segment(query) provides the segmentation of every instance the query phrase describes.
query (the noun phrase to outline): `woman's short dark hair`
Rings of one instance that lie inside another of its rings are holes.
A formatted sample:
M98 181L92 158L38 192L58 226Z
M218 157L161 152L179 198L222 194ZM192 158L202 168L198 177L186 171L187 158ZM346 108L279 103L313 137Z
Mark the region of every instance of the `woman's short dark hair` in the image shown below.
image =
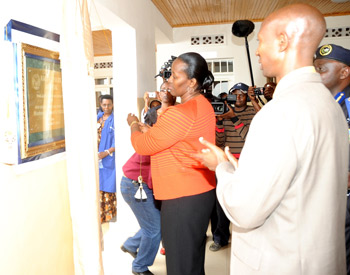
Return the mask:
M206 61L200 54L193 52L189 52L187 53L182 54L177 58L182 60L183 62L187 64L187 68L185 69L185 73L186 73L189 79L195 78L197 81L198 85L197 89L201 90L208 89L206 88L210 87L214 80L214 77L212 73L208 70L208 66Z
M103 99L111 100L113 104L113 97L110 95L105 94L107 95L102 95L101 97L101 101L102 103Z
M151 101L149 105L151 109L152 107L153 109L153 106L156 102L157 105L155 106L157 106L161 105L161 101L160 101L156 99L155 99Z

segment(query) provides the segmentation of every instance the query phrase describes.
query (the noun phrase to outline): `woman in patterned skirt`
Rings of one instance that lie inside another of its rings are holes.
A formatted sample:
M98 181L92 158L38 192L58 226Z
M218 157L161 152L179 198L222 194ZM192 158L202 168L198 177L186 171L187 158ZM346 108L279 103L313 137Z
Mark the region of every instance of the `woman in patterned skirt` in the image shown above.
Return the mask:
M101 98L101 105L103 112L99 114L97 118L98 126L98 142L99 174L100 198L100 209L101 223L111 221L116 215L116 185L115 152L114 124L113 103L113 98L109 95L103 95Z

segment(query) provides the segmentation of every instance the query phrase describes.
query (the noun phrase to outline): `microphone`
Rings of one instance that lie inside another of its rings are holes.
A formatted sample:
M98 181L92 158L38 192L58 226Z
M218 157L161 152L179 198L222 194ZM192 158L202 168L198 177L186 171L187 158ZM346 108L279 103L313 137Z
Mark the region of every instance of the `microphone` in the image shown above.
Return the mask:
M249 20L238 20L234 22L232 26L232 34L238 37L243 37L245 38L245 42L248 60L252 85L252 86L256 86L254 84L253 72L252 70L250 57L249 48L247 36L254 30L255 26L253 22Z
M254 30L255 26L253 22L249 20L238 20L234 22L232 26L232 34L238 37L246 37Z

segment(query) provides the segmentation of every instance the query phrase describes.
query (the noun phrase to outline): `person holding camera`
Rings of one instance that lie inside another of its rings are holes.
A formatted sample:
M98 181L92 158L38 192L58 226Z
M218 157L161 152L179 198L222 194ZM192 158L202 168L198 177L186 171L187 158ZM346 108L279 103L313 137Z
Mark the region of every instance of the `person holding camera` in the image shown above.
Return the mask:
M191 52L180 55L172 64L172 74L168 81L170 90L172 95L181 97L181 104L167 108L159 117L156 124L145 133L141 132L136 115L129 114L127 120L131 130L131 141L136 152L143 155L151 155L152 168L152 176L155 198L162 200L161 213L161 230L166 252L167 275L205 275L204 266L205 258L206 236L209 220L215 201L215 174L200 163L193 155L203 147L198 139L202 134L213 143L215 139L215 116L213 108L206 98L200 93L203 89L207 89L213 82L214 78L204 58L197 53Z
M239 158L242 149L248 132L251 121L255 115L255 109L251 106L247 106L248 92L248 85L240 82L233 86L230 90L229 94L235 95L236 99L233 107L226 101L225 103L228 108L227 112L223 114L216 115L217 120L216 123L216 145L221 148L223 148L228 145L231 153L237 158Z
M175 105L176 101L176 97L172 96L169 89L168 88L169 84L166 79L162 84L158 93L157 96L160 99L161 105L157 105L150 108L147 112L144 117L144 123L143 127L151 127L157 121L157 117L170 106L171 106Z
M240 82L234 85L230 90L229 94L237 96L233 107L226 101L225 103L229 111L220 115L216 115L217 120L216 125L216 145L221 148L227 146L230 148L230 152L238 159L244 145L251 121L255 114L255 109L251 106L247 106L247 99L248 85ZM211 223L213 238L214 242L210 245L209 249L214 252L219 250L228 244L230 234L229 225L230 227L230 222L223 211L218 201L216 199L216 204L211 217Z
M267 102L271 101L272 100L274 91L276 87L276 83L272 82L268 82L261 88L256 88L256 86L250 86L248 90L248 95L253 106L256 112L260 111L261 107L257 98L257 96L263 95Z
M161 103L159 96L159 91L151 92L146 91L144 94L144 102L145 104L143 109L141 112L141 122L144 122L145 117L148 111L151 109L159 106L160 109ZM153 98L152 100L150 99Z
M120 186L122 195L125 201L130 207L138 221L140 229L134 236L128 238L121 247L121 250L128 253L135 258L132 264L132 273L138 275L150 275L154 274L147 268L153 264L159 247L161 237L160 216L159 205L158 201L155 201L153 195L153 189L151 171L151 160L149 155L141 155L135 152L125 164L122 168L124 174L122 178ZM176 98L171 95L169 91L169 83L165 81L160 87L159 97L163 104L158 108L151 108L148 112L145 119L145 124L140 123L142 132L147 132L149 128L155 124L159 115L169 107L174 105ZM142 188L146 196L139 199L134 198L140 190L140 180L142 183ZM154 113L151 116L150 112Z

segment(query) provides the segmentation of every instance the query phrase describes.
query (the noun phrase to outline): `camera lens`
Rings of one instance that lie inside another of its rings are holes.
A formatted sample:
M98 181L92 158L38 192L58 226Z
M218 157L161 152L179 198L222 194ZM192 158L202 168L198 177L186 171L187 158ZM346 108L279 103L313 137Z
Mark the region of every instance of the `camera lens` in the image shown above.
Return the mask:
M255 95L263 95L263 91L266 89L263 87L259 88L255 88L254 91Z
M211 102L211 104L213 108L215 114L223 114L225 110L225 106L223 102Z

